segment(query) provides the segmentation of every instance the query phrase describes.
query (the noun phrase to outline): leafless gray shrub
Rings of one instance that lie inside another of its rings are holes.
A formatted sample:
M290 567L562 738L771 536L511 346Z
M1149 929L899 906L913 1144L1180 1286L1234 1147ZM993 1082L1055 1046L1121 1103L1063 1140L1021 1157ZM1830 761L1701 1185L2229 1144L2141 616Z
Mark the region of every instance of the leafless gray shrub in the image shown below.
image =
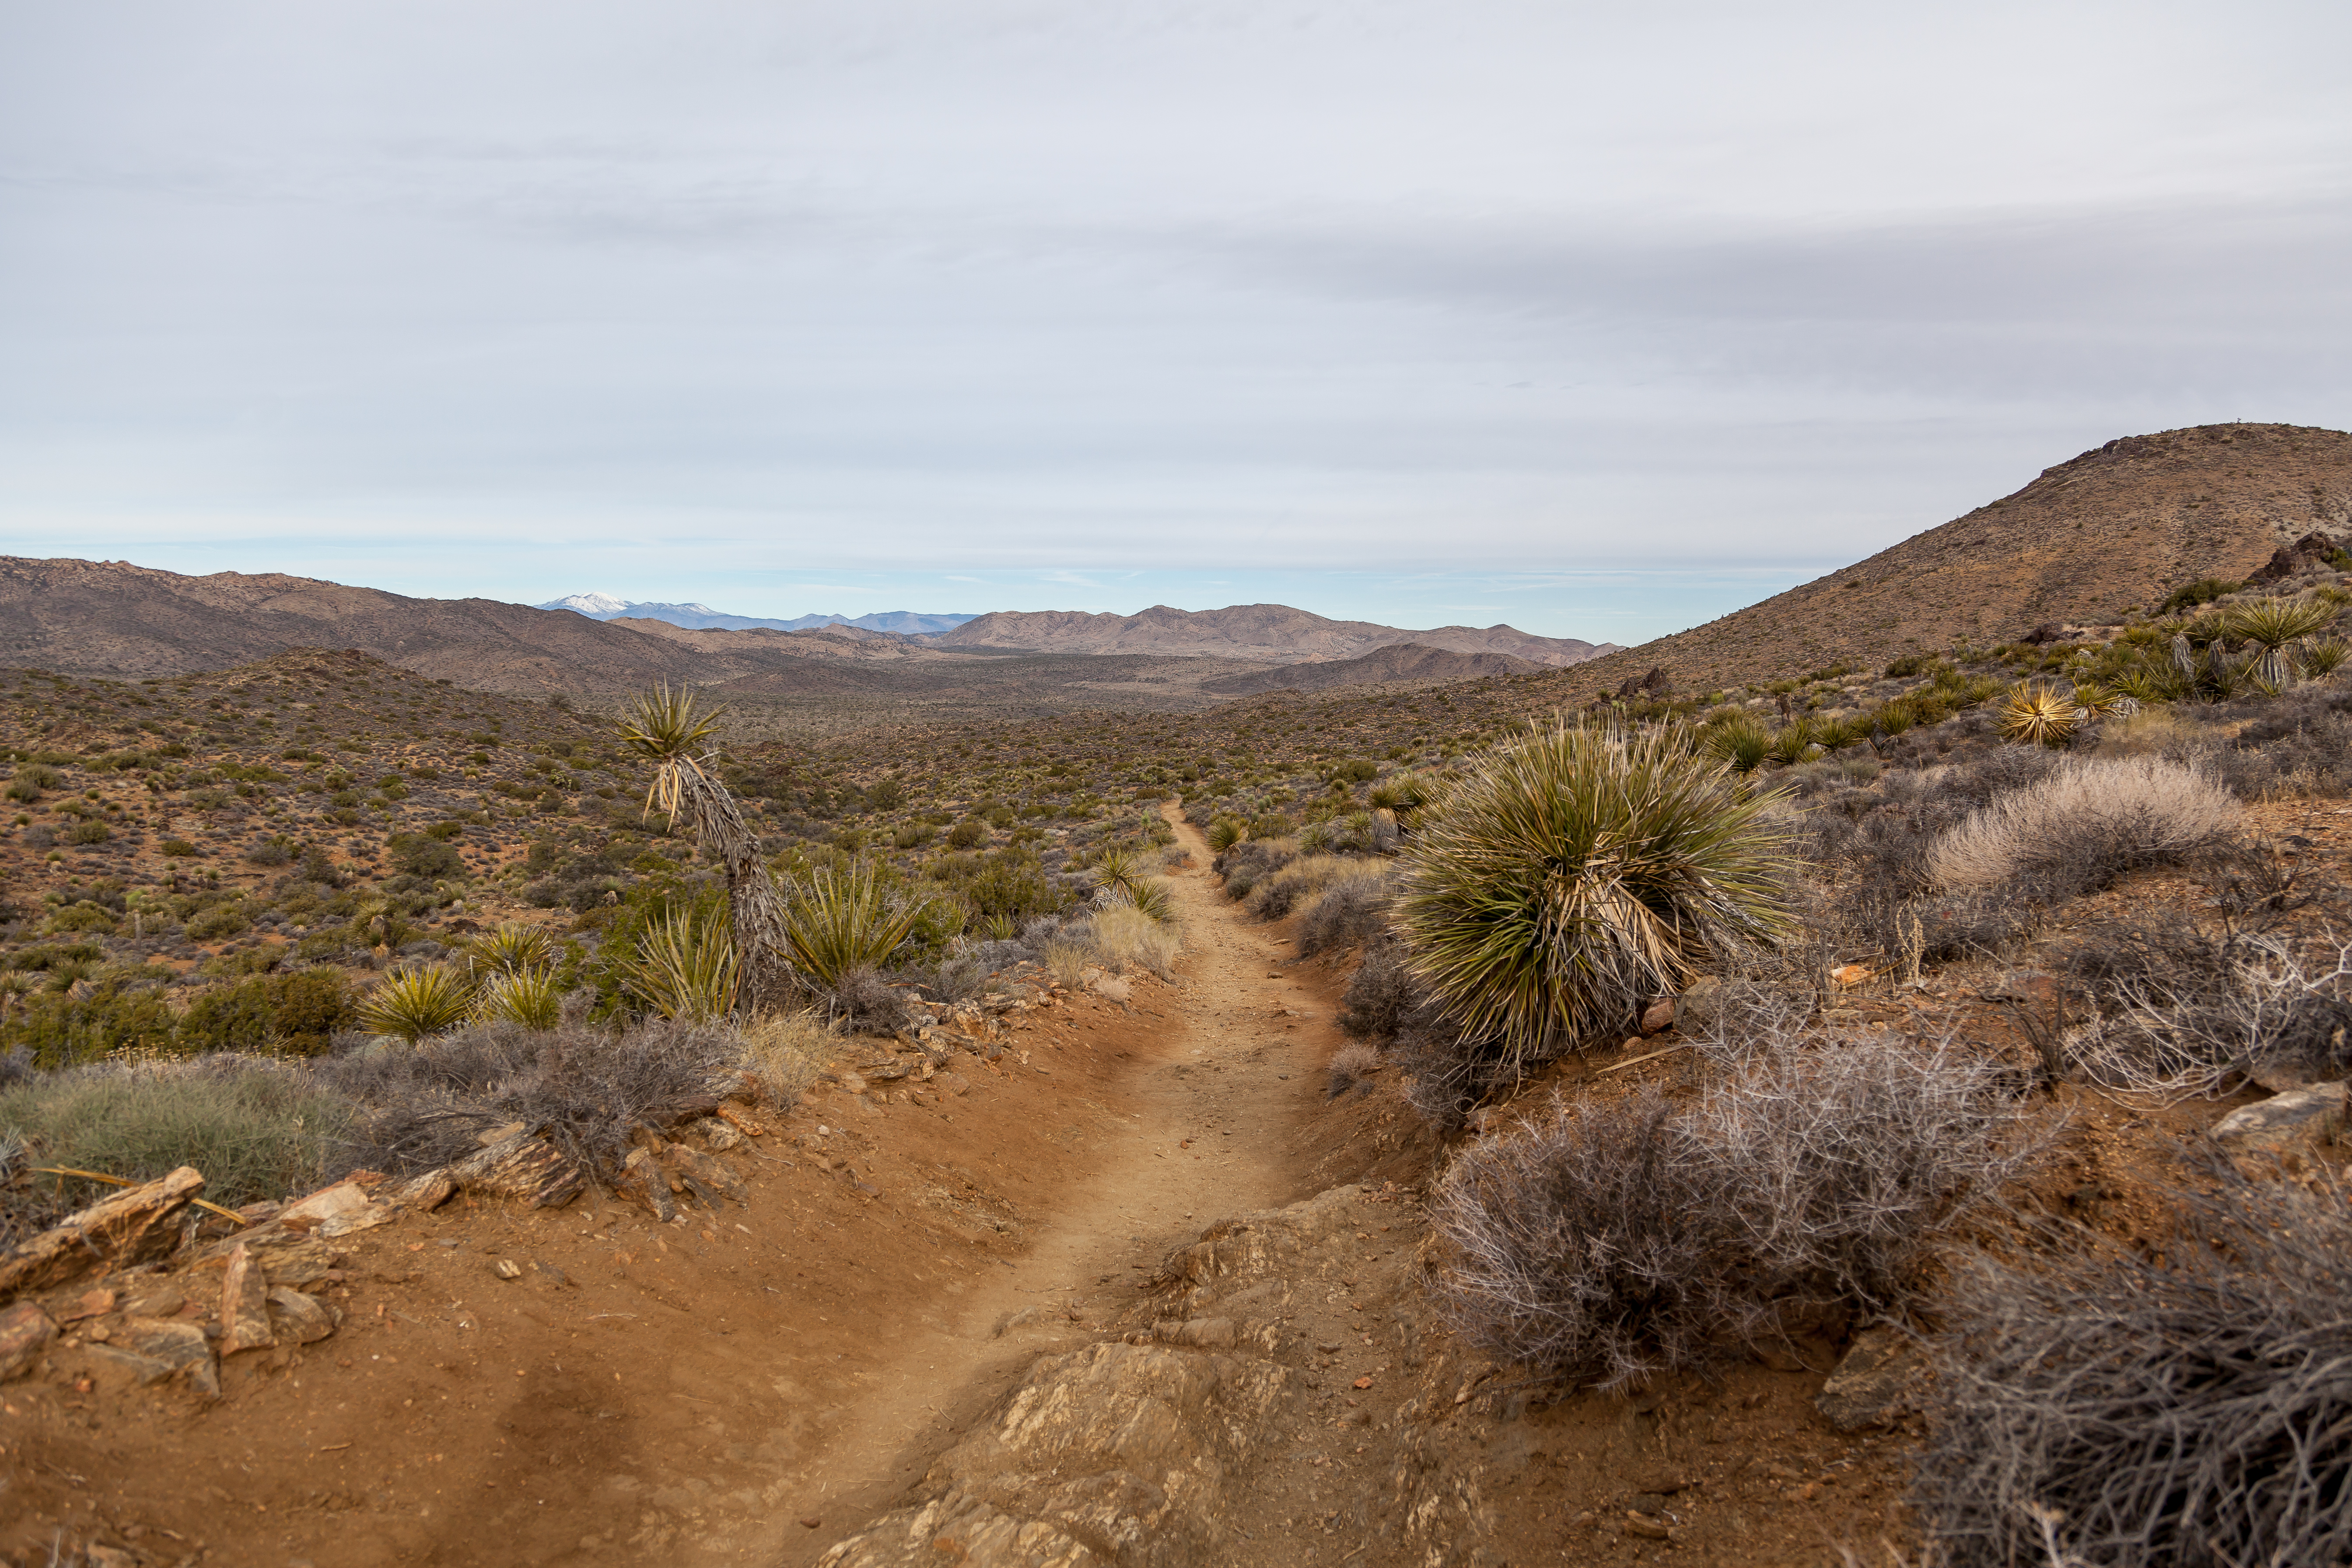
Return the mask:
M2000 1063L1950 1043L1928 1045L1858 1035L1811 1052L1784 1049L1762 1055L1740 1075L1705 1093L1691 1117L1697 1143L1724 1172L1727 1200L1752 1248L1773 1273L1833 1300L1883 1310L1901 1300L1945 1220L1990 1200L2031 1161L2041 1141L2026 1135L2014 1076Z
M1384 866L1375 875L1346 878L1330 883L1300 915L1297 927L1297 946L1301 956L1362 944L1384 928L1391 896Z
M2092 1016L2066 1033L2063 1045L2069 1060L2095 1082L2131 1091L2187 1096L2217 1094L2233 1073L2284 1067L2320 1077L2341 1076L2352 1058L2352 944L2314 959L2279 932L2202 931L2186 923L2151 922L2130 941L2076 954L2075 971L2091 981Z
M1553 1377L1617 1388L1675 1368L1701 1365L1754 1342L1795 1307L1838 1306L1884 1310L1907 1300L1926 1250L1948 1224L1987 1201L2031 1154L2018 1107L2005 1096L1998 1070L1957 1050L1869 1037L1818 1052L1788 1051L1763 1058L1678 1113L1654 1089L1616 1102L1556 1107L1547 1121L1465 1153L1441 1184L1433 1210L1452 1255L1441 1293L1458 1329L1484 1348Z
M1931 1539L1957 1568L2063 1561L2101 1568L2164 1564L2197 1568L2284 1568L2352 1562L2352 1223L2342 1192L2252 1179L2216 1163L2207 1173L2215 1191L2179 1194L2179 1230L2154 1255L2118 1250L2086 1234L2060 1237L2053 1256L2025 1267L1979 1258L1954 1279L1937 1411L1912 1499Z
M318 1082L358 1102L362 1111L348 1162L395 1173L432 1168L473 1152L485 1130L516 1121L543 1131L573 1160L590 1170L607 1171L625 1156L631 1131L640 1121L666 1123L670 1108L706 1093L714 1076L746 1063L741 1038L732 1027L652 1021L623 1029L572 1026L536 1031L504 1023L457 1031L412 1048L374 1048L309 1064Z

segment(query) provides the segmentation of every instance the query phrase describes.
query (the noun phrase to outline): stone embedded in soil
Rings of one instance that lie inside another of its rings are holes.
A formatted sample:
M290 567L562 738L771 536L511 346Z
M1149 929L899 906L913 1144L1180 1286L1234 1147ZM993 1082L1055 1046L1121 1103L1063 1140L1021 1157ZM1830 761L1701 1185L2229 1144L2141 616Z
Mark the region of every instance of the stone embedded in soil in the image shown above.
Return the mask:
M1643 1035L1654 1035L1673 1026L1675 1021L1676 1010L1675 998L1666 996L1654 1003L1643 1011L1640 1022L1640 1032Z
M0 1298L60 1285L101 1268L123 1268L168 1253L178 1241L178 1220L205 1184L203 1176L192 1167L181 1167L162 1178L113 1194L0 1257Z
M127 1318L108 1344L89 1347L89 1353L143 1384L157 1384L183 1374L194 1388L212 1395L219 1393L216 1367L211 1346L201 1326L185 1321Z
M242 1242L231 1250L225 1268L220 1315L221 1332L219 1350L222 1354L274 1346L277 1342L268 1314L267 1282L263 1267Z
M0 1313L0 1383L28 1372L57 1334L57 1325L37 1303L21 1300Z
M2344 1130L2347 1107L2347 1083L2338 1081L2294 1089L2230 1113L2212 1128L2212 1137L2226 1147L2247 1152L2282 1152L2299 1145L2327 1142Z
M1927 1373L1926 1360L1915 1342L1894 1328L1882 1326L1863 1331L1825 1382L1814 1404L1839 1431L1851 1431L1890 1423L1917 1409Z
M278 1339L297 1344L311 1344L332 1334L339 1321L339 1312L316 1297L285 1287L270 1288L266 1298L275 1331Z

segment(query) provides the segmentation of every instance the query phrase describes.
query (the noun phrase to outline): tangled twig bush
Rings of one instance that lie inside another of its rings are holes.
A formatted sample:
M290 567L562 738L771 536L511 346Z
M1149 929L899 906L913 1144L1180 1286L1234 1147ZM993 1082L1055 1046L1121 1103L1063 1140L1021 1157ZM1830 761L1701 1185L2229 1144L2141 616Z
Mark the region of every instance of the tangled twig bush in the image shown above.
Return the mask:
M1955 1279L1937 1411L1913 1499L1928 1533L1956 1568L2043 1562L2042 1521L2070 1560L2100 1568L2161 1563L2193 1568L2338 1563L2352 1560L2352 1215L2340 1193L2248 1179L2218 1163L2209 1170L2217 1192L2180 1194L2180 1228L2155 1256L2100 1247L2095 1237L2063 1237L2058 1261L2021 1268L1982 1259Z
M1764 821L1778 797L1744 794L1740 781L1688 750L1681 734L1662 729L1638 734L1561 725L1500 750L1451 796L1404 851L1398 909L1415 971L1468 1037L1498 1039L1514 1064L1546 1059L1632 1017L1649 997L1678 992L1702 962L1748 943L1774 942L1789 929L1785 833Z
M1358 861L1326 883L1303 910L1297 922L1296 942L1300 956L1360 944L1383 928L1391 897L1388 867L1381 861Z
M2071 760L2039 783L2002 795L1940 837L1928 852L1929 871L1937 884L1952 888L1993 886L2025 873L2058 870L2074 879L2084 890L2102 887L2127 870L2177 860L2228 835L2241 819L2241 806L2223 785L2206 773L2155 756Z
M1490 1352L1563 1379L1615 1388L1678 1368L1702 1365L1773 1331L1801 1310L1841 1307L1885 1310L1905 1300L1937 1228L1988 1200L2029 1155L1998 1069L1946 1048L1860 1039L1822 1053L1769 1057L1679 1113L1653 1089L1620 1101L1557 1108L1549 1119L1519 1134L1482 1144L1455 1163L1433 1208L1452 1256L1442 1295L1460 1331Z

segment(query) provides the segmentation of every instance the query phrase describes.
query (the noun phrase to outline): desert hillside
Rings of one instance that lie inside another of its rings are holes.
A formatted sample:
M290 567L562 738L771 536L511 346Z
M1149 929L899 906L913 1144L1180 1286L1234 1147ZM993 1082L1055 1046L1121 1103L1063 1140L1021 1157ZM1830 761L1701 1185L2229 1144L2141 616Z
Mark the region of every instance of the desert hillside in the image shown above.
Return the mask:
M1558 686L1564 700L1580 701L1660 666L1678 689L1708 689L1793 677L1834 664L1873 667L1906 653L2011 641L2046 623L2114 623L2134 609L2152 609L2173 587L2203 576L2243 578L2283 544L2312 530L2341 531L2352 515L2352 434L2314 427L2241 424L2200 426L2116 439L2045 470L2021 489L1828 575L1707 624L1584 664Z
M1307 662L1226 677L1203 683L1203 691L1235 696L1286 689L1304 691L1395 682L1432 685L1534 672L1542 667L1511 655L1490 652L1468 653L1409 642L1387 646L1353 659Z
M1405 641L1462 653L1499 652L1539 665L1570 667L1611 650L1613 645L1538 637L1501 624L1486 629L1453 626L1420 632L1358 621L1335 621L1283 605L1251 605L1193 613L1159 605L1129 616L1076 612L997 612L982 616L934 639L942 646L1094 654L1129 653L1209 655L1279 662L1342 660L1356 658L1381 647Z

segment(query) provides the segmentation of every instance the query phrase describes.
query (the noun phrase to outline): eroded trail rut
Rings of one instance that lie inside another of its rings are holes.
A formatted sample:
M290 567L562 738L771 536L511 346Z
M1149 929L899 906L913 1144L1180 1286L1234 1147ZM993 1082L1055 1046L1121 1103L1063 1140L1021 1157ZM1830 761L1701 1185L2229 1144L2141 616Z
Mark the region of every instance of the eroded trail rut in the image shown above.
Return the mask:
M1266 928L1244 922L1204 869L1211 858L1197 828L1171 817L1193 862L1170 879L1187 942L1170 1013L1136 1046L1119 1116L1097 1116L1101 1164L1064 1183L1045 1212L1034 1214L1029 1252L936 1315L911 1301L886 1333L888 1359L860 1371L852 1400L835 1411L805 1413L831 1434L824 1446L782 1475L769 1496L795 1499L791 1518L758 1515L717 1521L692 1546L693 1559L810 1563L849 1527L895 1503L934 1458L997 1401L1041 1352L1091 1343L1105 1317L1173 1247L1223 1215L1279 1206L1307 1195L1310 1183L1296 1131L1320 1099L1315 1085L1333 1044L1328 1008L1280 966L1288 951Z

